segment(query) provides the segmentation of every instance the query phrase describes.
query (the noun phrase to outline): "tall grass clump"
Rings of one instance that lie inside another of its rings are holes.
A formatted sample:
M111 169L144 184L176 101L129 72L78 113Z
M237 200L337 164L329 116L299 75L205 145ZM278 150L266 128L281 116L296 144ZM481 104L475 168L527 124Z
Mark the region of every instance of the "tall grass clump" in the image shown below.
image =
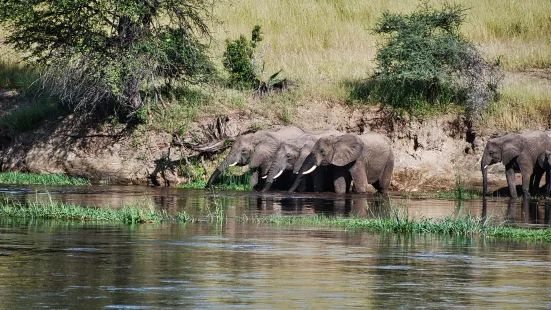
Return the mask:
M39 174L31 173L9 172L0 172L0 183L7 184L31 184L54 185L90 185L90 180L84 178L74 177L68 177L64 175L60 174Z
M251 191L253 189L250 185L251 172L248 171L241 175L237 175L230 173L226 172L222 174L217 178L216 183L211 186L216 189L225 190ZM204 180L200 179L196 179L184 184L180 184L177 186L181 188L204 189L208 183Z
M85 207L59 202L50 201L46 203L36 202L30 202L26 203L5 201L0 203L0 216L30 218L69 220L116 222L128 224L156 222L173 219L164 212L155 209L155 206L150 202L143 203L137 202L123 205L120 209L116 209L95 207Z

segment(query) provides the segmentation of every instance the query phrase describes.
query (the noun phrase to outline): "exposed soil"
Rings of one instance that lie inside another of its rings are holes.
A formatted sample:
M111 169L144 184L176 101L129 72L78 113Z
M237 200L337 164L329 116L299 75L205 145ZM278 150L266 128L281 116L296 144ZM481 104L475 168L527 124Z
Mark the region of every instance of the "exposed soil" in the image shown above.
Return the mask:
M191 130L180 137L169 133L151 132L132 132L119 125L106 125L96 128L72 115L46 124L36 131L2 140L0 170L5 171L11 170L40 173L62 173L72 176L86 177L98 182L171 186L189 181L178 167L194 160L206 168L205 179L226 152L208 152L220 148L225 140L249 131L260 123L273 130L285 125L276 118L272 118L254 112L234 111L225 115L200 118L191 126ZM433 119L411 121L407 119L391 117L385 112L373 107L355 107L333 102L315 102L302 102L294 113L293 124L307 130L335 129L358 134L368 131L375 131L387 135L393 142L395 153L395 166L392 184L393 190L408 191L429 191L454 188L459 181L468 187L481 188L481 176L479 162L486 138L492 133L481 132L477 137L469 129L463 118L451 115ZM505 186L504 171L500 164L489 168L490 185L497 187Z

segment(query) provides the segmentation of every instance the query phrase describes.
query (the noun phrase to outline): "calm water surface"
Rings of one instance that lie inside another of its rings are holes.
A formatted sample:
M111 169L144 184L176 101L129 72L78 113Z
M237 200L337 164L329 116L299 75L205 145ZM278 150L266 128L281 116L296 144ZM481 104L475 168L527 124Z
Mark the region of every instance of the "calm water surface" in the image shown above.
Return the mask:
M381 308L551 308L551 254L549 245L491 239L424 235L409 236L338 230L244 224L231 220L221 224L196 223L192 224L162 223L137 226L0 218L0 309L57 308L126 309L175 308L321 308L358 307ZM260 196L253 193L196 191L179 189L139 187L81 187L75 188L13 187L3 186L0 195L23 200L59 200L79 204L118 207L124 203L149 198L161 208L173 213L184 209L200 215L216 201L223 206L229 216L247 214L310 214L317 213L366 216L385 216L389 211L369 195L291 195L272 193ZM415 218L426 217L438 218L459 213L483 214L482 202L477 200L460 202L448 200L409 199L394 194L393 200L403 213ZM505 199L495 199L488 202L486 213L499 220L507 220L531 227L543 227L549 223L549 208L542 202L534 201L527 204Z

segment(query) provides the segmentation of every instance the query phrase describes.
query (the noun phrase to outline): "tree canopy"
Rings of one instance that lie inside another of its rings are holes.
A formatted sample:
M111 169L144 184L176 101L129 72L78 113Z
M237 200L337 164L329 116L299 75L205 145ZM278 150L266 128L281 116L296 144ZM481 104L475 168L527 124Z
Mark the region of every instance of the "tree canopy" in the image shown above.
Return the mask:
M132 115L142 107L144 100L154 98L158 95L158 89L176 79L194 83L205 80L215 70L205 52L205 46L200 39L211 37L208 24L212 2L208 0L30 0L5 0L0 2L0 23L8 27L7 42L26 54L26 59L44 67L46 80L52 83L53 89L64 100L73 104L78 108L92 109L99 104L111 104L120 111Z

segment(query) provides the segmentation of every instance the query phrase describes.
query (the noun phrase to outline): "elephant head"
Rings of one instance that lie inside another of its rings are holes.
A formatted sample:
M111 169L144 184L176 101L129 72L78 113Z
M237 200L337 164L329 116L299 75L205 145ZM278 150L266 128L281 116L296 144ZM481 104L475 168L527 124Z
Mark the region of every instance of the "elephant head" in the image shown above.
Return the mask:
M481 160L481 169L483 177L483 197L485 197L487 193L487 170L488 166L501 162L506 166L513 164L514 159L519 156L523 149L523 142L521 137L517 134L507 134L502 136L490 139L487 143Z
M274 155L279 145L283 140L295 138L305 133L300 128L293 126L287 126L275 132L261 131L252 134L248 134L237 137L232 146L230 152L220 165L218 166L209 179L206 186L208 187L212 185L217 177L225 171L230 166L243 166L247 165L254 170L251 180L251 185L255 186L258 181L258 170L261 170L259 175L265 175L270 167L270 161Z
M299 169L295 181L289 190L290 192L294 191L301 181L303 176L312 172L319 166L331 165L340 166L344 166L357 160L363 153L364 144L360 138L354 134L345 134L338 136L330 136L321 138L316 142L311 151L302 164Z
M547 171L551 169L551 151L547 150L546 151L539 154L537 162L539 167L546 171Z
M271 140L273 139L267 131L260 131L255 133L243 135L236 138L232 145L230 152L212 174L207 183L207 187L212 185L217 177L225 171L231 166L244 166L250 164L255 158L255 165L258 159L253 156L256 152L257 149L265 149L262 147L258 148L262 141L267 140Z

